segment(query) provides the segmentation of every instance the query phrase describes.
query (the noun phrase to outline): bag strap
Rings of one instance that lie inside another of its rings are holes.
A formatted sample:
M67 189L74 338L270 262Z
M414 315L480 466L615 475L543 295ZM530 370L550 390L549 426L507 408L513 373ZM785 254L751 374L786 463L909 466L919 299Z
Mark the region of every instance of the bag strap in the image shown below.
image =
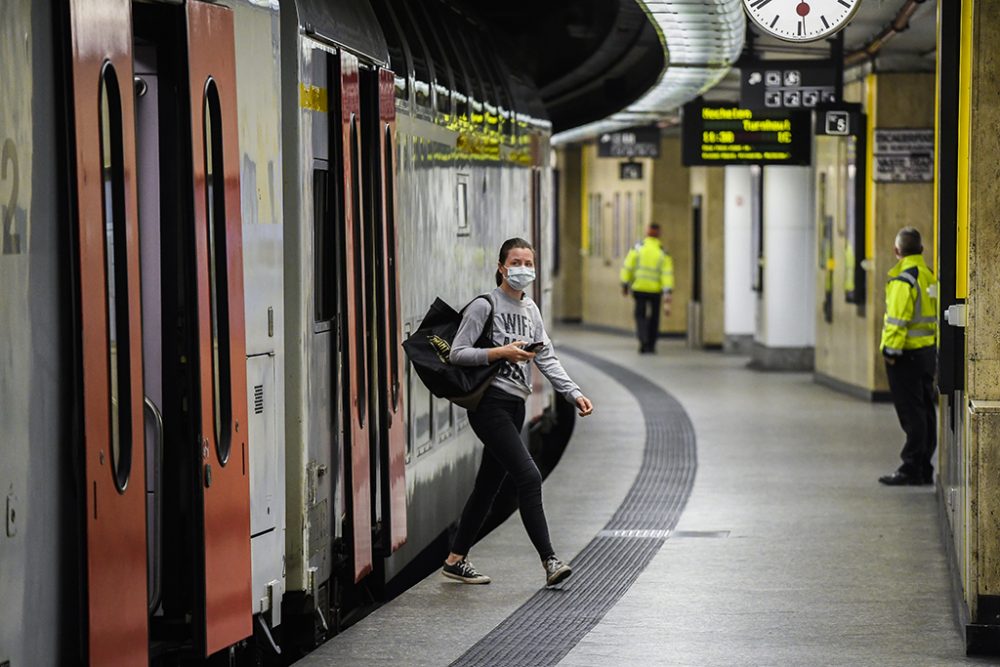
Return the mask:
M484 293L476 297L467 304L462 310L461 316L464 315L465 310L478 299L485 299L490 305L490 311L484 323L483 328L476 340L477 347L484 337L489 341L489 346L492 347L493 341L493 322L495 310L495 305L491 293Z

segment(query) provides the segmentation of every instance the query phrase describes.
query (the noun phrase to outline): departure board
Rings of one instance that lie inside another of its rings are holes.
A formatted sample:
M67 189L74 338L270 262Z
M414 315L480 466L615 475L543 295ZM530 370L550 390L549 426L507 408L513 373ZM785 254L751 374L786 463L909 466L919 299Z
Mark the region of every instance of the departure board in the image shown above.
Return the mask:
M811 161L811 113L802 111L774 110L761 111L742 108L738 106L706 105L695 102L684 106L682 125L682 161L685 166L720 166L745 164L768 165L809 165Z

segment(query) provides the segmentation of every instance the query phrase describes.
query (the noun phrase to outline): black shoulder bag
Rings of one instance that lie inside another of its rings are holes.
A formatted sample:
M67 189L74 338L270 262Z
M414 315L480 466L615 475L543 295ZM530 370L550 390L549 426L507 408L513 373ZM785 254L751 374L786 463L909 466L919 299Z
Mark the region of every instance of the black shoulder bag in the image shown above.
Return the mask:
M457 366L449 363L451 348L466 309L477 299L486 299L490 304L490 312L475 348L493 348L493 300L486 294L477 297L463 308L461 313L457 312L440 298L436 298L416 331L403 342L404 351L417 374L433 395L447 399L464 408L474 410L504 362L498 360L486 366Z

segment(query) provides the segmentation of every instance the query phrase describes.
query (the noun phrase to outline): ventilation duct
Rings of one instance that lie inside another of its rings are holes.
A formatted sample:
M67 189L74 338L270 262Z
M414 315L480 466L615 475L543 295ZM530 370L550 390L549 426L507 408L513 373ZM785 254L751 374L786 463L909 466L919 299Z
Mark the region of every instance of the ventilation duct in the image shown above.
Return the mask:
M717 85L727 74L742 52L746 30L746 22L742 0L636 0L654 24L663 47L666 66L656 84L640 99L625 109L605 119L557 134L552 139L556 145L589 139L599 134L635 126L653 124L676 113L677 109Z

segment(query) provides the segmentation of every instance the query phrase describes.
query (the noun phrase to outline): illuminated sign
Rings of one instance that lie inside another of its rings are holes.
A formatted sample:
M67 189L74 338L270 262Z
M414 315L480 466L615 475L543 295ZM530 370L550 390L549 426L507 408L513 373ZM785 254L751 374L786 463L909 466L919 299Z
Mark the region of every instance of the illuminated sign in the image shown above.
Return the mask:
M811 116L809 112L794 112L782 110L758 111L732 106L706 106L692 102L684 107L682 129L682 161L685 166L721 166L739 164L778 165L809 165L811 160Z
M660 134L659 127L651 126L616 132L601 134L598 139L598 157L626 158L659 158Z

